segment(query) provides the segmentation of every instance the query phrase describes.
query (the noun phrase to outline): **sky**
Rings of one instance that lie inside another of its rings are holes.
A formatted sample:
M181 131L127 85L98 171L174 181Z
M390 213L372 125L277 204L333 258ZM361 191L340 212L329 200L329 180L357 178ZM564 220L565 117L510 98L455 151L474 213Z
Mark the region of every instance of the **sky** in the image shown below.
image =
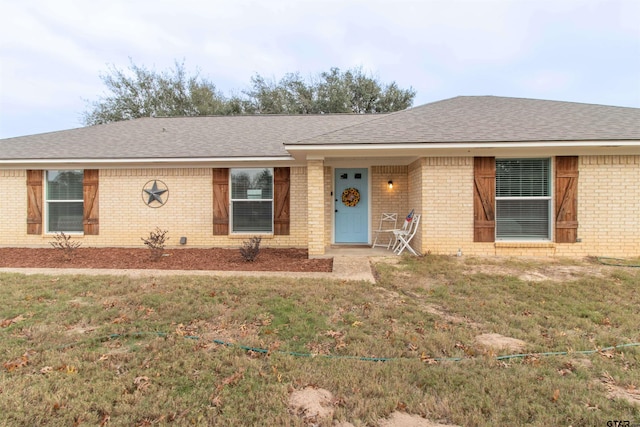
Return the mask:
M335 66L343 70L359 67L384 84L393 82L416 91L414 106L462 95L488 95L558 100L640 108L640 0L202 0L0 0L0 138L12 137L82 127L82 113L90 109L90 103L107 94L102 78L112 66L126 71L131 63L161 72L182 63L189 74L199 73L227 96L247 90L254 75L276 80L293 71L308 79Z

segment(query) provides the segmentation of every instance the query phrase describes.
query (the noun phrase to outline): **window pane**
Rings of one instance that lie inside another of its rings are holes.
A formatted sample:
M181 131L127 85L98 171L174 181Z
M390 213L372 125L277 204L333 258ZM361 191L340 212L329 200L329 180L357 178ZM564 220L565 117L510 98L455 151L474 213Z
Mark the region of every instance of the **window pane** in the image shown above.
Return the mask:
M233 210L233 232L259 232L272 233L272 202L254 201L234 201L232 206Z
M83 200L83 171L79 170L65 170L57 171L47 171L47 200Z
M549 238L549 200L497 200L496 223L496 237L504 239L545 239Z
M496 197L522 197L549 196L549 159L496 159Z
M231 169L231 195L232 199L273 199L273 175L272 170L268 168L262 169L253 168L251 169Z
M83 202L50 202L48 205L48 232L83 232Z

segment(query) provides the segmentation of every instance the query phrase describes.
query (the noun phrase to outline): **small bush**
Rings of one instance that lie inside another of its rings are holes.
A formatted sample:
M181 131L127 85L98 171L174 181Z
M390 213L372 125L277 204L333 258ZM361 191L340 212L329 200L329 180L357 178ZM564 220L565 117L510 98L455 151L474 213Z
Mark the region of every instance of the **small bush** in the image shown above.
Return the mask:
M168 233L168 230L163 230L158 227L156 227L155 231L150 232L149 237L145 239L146 238L140 238L144 243L150 250L150 259L153 261L158 261L163 255L166 242L169 238L165 235Z
M67 235L63 232L59 232L54 235L54 241L50 242L52 247L61 251L63 255L64 260L68 261L72 259L75 254L76 249L81 246L81 242L77 241L72 241L70 235Z
M260 248L261 237L253 236L250 241L244 241L242 247L240 248L240 252L245 261L249 262L253 262L259 254Z

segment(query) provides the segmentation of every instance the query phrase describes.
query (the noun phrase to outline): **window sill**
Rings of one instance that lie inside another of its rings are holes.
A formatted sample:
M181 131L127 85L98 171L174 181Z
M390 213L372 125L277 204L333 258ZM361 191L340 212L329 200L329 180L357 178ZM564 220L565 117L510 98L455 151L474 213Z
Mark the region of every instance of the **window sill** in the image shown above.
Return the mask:
M556 248L556 243L549 241L530 241L526 242L522 241L503 241L499 242L495 242L494 244L496 248Z
M259 237L262 239L271 239L275 238L275 234L269 234L243 233L241 234L237 233L233 233L235 234L230 234L229 233L228 238L233 239L246 239L254 237Z

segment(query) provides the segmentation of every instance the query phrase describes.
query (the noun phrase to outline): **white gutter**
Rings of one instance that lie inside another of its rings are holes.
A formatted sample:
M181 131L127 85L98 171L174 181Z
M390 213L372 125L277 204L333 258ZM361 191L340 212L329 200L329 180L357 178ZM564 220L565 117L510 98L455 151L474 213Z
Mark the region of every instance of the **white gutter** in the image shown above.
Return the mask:
M597 147L601 148L614 147L638 147L640 150L640 141L634 140L622 140L618 141L610 140L596 140L592 141L545 141L523 142L498 142L432 143L428 142L418 143L388 143L384 144L372 143L348 144L284 144L287 151L313 151L374 150L409 150L462 149L510 148L529 148L533 147L537 148L558 147Z
M31 163L35 164L42 163L50 163L54 162L59 163L79 164L90 163L102 163L106 164L113 163L191 163L195 162L204 163L254 162L293 161L293 157L220 157L210 158L188 157L186 158L134 158L112 159L91 158L53 159L14 159L6 160L0 159L0 164L9 163Z

